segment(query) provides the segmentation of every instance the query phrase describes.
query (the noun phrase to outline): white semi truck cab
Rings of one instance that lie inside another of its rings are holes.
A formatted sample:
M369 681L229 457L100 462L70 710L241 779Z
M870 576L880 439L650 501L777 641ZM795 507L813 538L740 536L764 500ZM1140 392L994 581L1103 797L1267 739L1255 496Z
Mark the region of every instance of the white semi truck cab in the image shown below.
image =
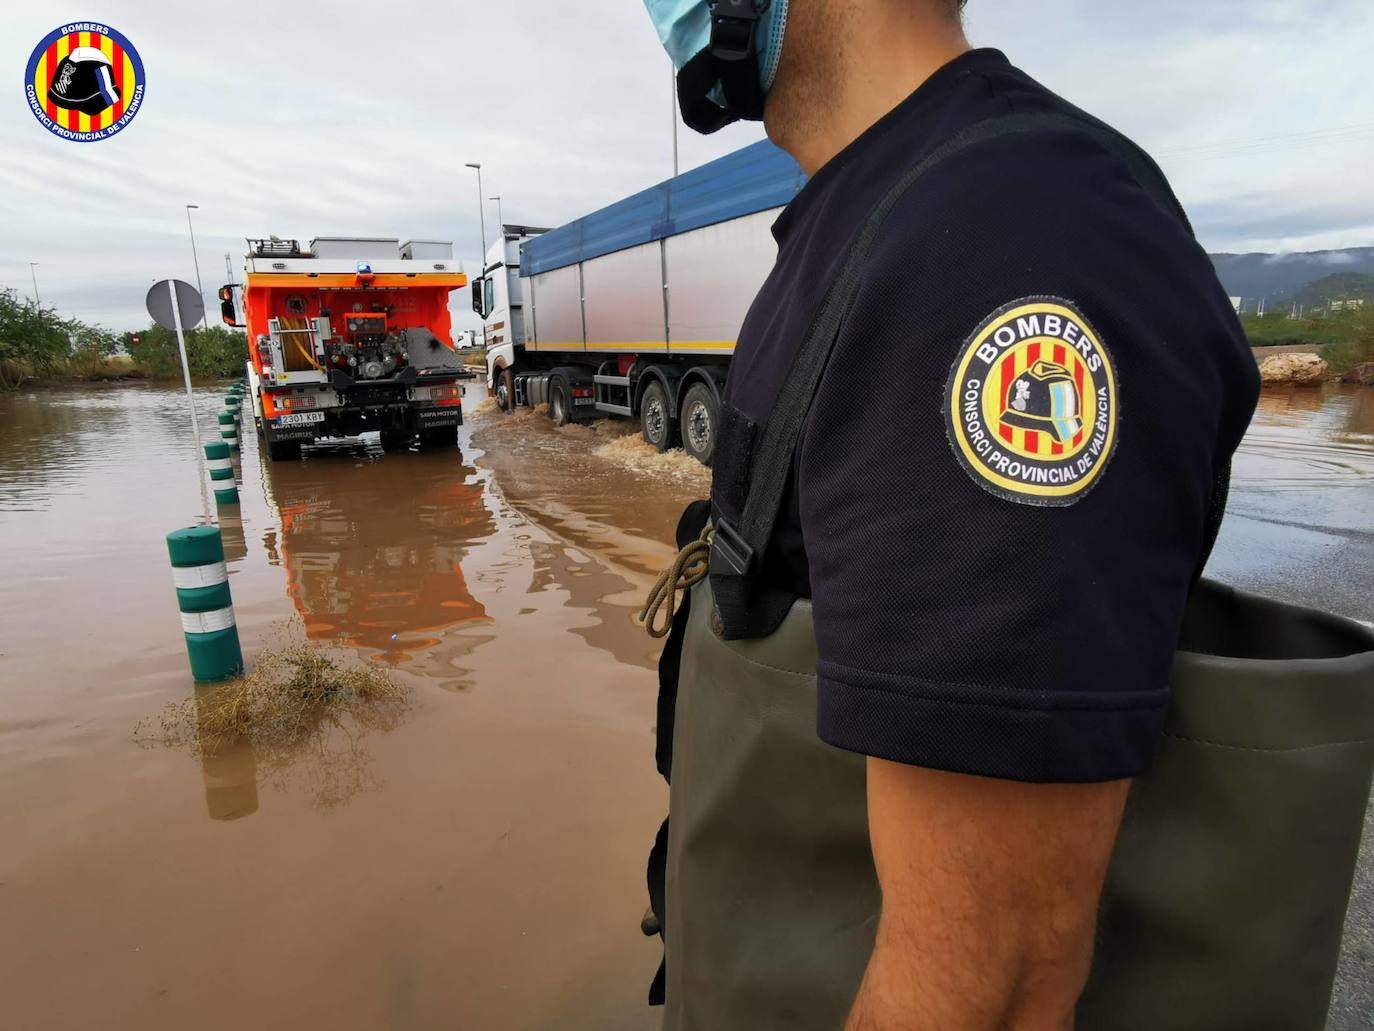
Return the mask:
M500 370L515 368L517 348L523 348L525 343L523 292L519 273L521 247L528 241L548 231L547 229L508 224L500 227L500 238L492 244L485 257L482 274L472 282L473 309L482 318L489 387L503 411L511 408L507 384L497 375Z

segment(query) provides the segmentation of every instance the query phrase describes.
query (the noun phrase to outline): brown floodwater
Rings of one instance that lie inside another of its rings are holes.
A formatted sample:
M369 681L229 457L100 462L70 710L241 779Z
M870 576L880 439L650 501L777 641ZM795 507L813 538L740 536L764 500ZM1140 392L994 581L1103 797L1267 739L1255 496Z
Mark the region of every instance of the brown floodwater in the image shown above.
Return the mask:
M669 543L682 503L706 493L707 474L683 455L657 455L615 423L557 429L537 416L472 415L456 451L389 454L363 444L314 449L304 461L266 466L249 431L241 463L241 509L222 520L240 635L248 661L275 643L309 638L353 660L380 665L412 689L413 705L395 725L339 728L295 755L257 753L245 743L204 758L136 739L135 725L192 696L163 535L199 519L200 505L183 399L170 389L142 387L36 391L0 396L0 888L0 1026L20 1028L472 1028L647 1029L657 1025L643 998L660 953L637 929L645 901L644 860L667 799L652 763L656 645L632 621L645 589L673 555ZM1232 510L1212 570L1243 586L1285 588L1359 618L1374 619L1374 392L1334 388L1269 394L1237 465ZM220 391L198 391L206 415L218 409Z

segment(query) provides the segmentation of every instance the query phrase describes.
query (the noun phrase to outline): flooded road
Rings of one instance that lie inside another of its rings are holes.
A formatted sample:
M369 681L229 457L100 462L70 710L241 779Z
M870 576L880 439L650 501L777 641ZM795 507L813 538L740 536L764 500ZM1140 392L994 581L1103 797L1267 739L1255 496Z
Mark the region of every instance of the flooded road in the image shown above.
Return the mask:
M659 456L615 424L557 429L536 415L471 417L459 451L384 455L366 445L315 451L303 462L266 466L246 432L239 513L222 524L240 633L248 661L274 643L307 638L384 669L412 688L413 705L398 724L331 734L319 747L288 758L240 746L202 760L177 750L139 746L134 726L192 694L163 538L200 512L182 403L174 390L134 387L0 395L0 796L0 978L6 1028L470 1028L651 1029L657 1020L642 1003L660 951L639 934L646 852L667 800L652 763L656 645L631 620L649 583L673 555L669 543L682 503L707 492L707 474L683 455ZM1374 619L1374 391L1269 393L1237 464L1230 514L1211 567L1215 576ZM1369 882L1352 911L1364 953L1347 962L1342 990L1352 1006L1371 977ZM220 391L200 392L204 412L218 411Z
M637 929L646 902L643 865L667 797L653 766L654 647L630 619L657 568L671 558L667 542L691 480L655 481L592 455L570 491L565 476L583 449L552 431L529 446L565 446L570 464L549 461L546 476L503 495L467 437L460 452L392 454L357 447L264 468L249 433L242 461L242 514L223 526L238 623L248 661L267 644L308 636L388 667L414 687L410 714L391 732L367 732L281 766L241 747L207 761L134 743L134 725L191 693L163 534L196 520L199 508L183 410L174 391L132 388L0 396L0 556L8 582L0 601L0 813L0 978L6 1028L302 1028L648 1028L656 1023L643 1001L659 952ZM218 408L220 392L204 392L204 410Z
M1333 384L1321 389L1297 387L1269 388L1262 393L1255 420L1234 462L1227 515L1208 574L1241 587L1329 609L1365 621L1374 621L1374 390Z

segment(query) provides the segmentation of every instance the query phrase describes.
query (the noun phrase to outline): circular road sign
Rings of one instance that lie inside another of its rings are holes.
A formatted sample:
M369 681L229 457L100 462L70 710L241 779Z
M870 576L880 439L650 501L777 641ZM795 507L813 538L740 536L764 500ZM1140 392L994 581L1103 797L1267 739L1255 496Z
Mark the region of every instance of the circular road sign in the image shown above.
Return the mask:
M173 307L168 284L174 283L182 328L189 331L202 321L205 313L204 301L194 286L182 280L162 280L153 284L146 297L146 306L150 315L157 324L167 329L177 329L176 322L173 316Z

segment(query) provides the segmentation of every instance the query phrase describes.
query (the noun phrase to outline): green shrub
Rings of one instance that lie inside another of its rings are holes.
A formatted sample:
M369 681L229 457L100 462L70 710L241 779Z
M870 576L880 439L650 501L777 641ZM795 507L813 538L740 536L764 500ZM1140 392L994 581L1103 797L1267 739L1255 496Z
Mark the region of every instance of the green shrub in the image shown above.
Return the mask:
M135 334L118 335L100 327L60 317L55 310L39 306L10 289L0 288L0 390L13 389L29 379L104 380L148 377L178 379L181 372L175 333L154 325ZM240 373L247 358L246 337L242 332L218 326L186 332L188 360L193 378L222 378Z
M74 370L100 368L105 359L115 354L120 346L118 336L104 329L72 319L63 319L54 310L41 307L9 289L0 288L0 389L13 389L29 378L62 378L75 376Z
M1359 364L1374 361L1374 314L1361 311L1350 321L1350 332L1342 339L1328 344L1322 348L1322 356L1330 365L1333 372L1342 373Z
M241 372L247 359L246 336L241 332L220 326L193 330L185 334L188 362L192 376L196 378L230 377ZM179 378L181 374L176 332L153 325L135 334L140 338L137 344L132 343L132 334L125 334L125 346L137 363L155 378Z

